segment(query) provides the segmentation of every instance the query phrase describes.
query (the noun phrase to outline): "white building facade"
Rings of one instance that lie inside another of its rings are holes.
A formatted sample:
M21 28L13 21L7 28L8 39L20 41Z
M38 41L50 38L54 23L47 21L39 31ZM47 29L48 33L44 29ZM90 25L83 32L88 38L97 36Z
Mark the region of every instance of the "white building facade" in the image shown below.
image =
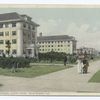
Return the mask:
M74 37L66 35L62 35L50 36L44 36L40 35L37 39L38 39L39 51L41 53L52 52L50 51L58 52L62 52L68 54L72 54L76 53L76 44L77 42Z
M37 28L39 25L32 21L32 18L26 15L21 15L15 12L11 13L0 14L0 54L5 53L3 54L7 55L7 49L6 45L7 47L6 41L10 41L10 53L9 55L20 57L25 56L35 57L36 55L36 53L34 52L36 48L34 47L36 47L37 37Z

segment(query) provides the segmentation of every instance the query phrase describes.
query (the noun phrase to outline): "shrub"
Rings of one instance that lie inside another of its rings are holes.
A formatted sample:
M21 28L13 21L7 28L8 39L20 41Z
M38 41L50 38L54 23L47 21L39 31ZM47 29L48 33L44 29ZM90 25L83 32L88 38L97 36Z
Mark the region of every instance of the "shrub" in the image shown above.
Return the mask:
M67 54L63 52L56 52L50 51L52 52L43 53L39 53L39 61L43 61L41 60L53 62L54 61L64 61L64 58L66 54L68 58L68 62L71 63L75 63L76 61L76 55L74 53L73 55Z
M9 58L11 57L5 58L1 57L0 60L0 67L3 68L12 68L13 64L14 63L18 63L18 67L20 68L29 67L30 61L29 59L23 58L18 58L20 57L16 58Z

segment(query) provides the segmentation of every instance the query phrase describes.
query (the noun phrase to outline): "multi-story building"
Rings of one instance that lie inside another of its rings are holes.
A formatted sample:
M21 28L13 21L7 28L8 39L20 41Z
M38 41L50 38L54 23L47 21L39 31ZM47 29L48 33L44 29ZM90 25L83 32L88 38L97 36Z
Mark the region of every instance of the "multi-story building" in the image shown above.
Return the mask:
M82 47L78 49L77 50L77 54L85 54L86 53L88 55L97 55L98 53L96 49L95 51L95 48Z
M11 12L13 13L8 13L0 14L0 53L3 54L1 53L7 54L7 50L6 43L8 41L10 41L11 45L10 43L11 46L10 51L10 55L14 55L20 57L18 56L23 56L25 54L28 56L34 57L35 53L33 52L36 51L35 46L36 48L37 34L37 28L39 25L32 21L32 18L26 15L21 15L15 12Z
M50 36L42 36L42 34L36 39L38 40L39 50L40 53L44 53L53 51L56 52L63 52L67 54L72 54L76 52L76 41L74 37L66 35L62 35Z

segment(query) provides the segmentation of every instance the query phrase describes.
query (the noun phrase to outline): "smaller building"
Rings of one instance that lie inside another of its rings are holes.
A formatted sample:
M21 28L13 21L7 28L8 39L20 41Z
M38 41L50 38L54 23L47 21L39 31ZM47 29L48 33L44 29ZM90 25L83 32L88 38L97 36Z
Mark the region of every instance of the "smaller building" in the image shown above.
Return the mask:
M82 54L93 55L97 55L97 50L93 49L95 48L82 47L78 49L77 50L77 54Z
M62 35L50 36L42 36L42 32L39 37L37 39L39 47L39 52L41 53L52 52L50 51L59 52L63 52L67 54L72 54L76 52L76 42L75 37L66 35Z

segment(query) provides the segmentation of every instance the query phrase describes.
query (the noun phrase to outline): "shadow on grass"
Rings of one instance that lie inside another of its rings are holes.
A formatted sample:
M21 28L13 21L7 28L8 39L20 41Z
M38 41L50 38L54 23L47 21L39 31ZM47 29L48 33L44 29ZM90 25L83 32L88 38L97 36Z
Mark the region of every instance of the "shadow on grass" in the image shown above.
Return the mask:
M3 84L0 84L0 86L3 86Z

